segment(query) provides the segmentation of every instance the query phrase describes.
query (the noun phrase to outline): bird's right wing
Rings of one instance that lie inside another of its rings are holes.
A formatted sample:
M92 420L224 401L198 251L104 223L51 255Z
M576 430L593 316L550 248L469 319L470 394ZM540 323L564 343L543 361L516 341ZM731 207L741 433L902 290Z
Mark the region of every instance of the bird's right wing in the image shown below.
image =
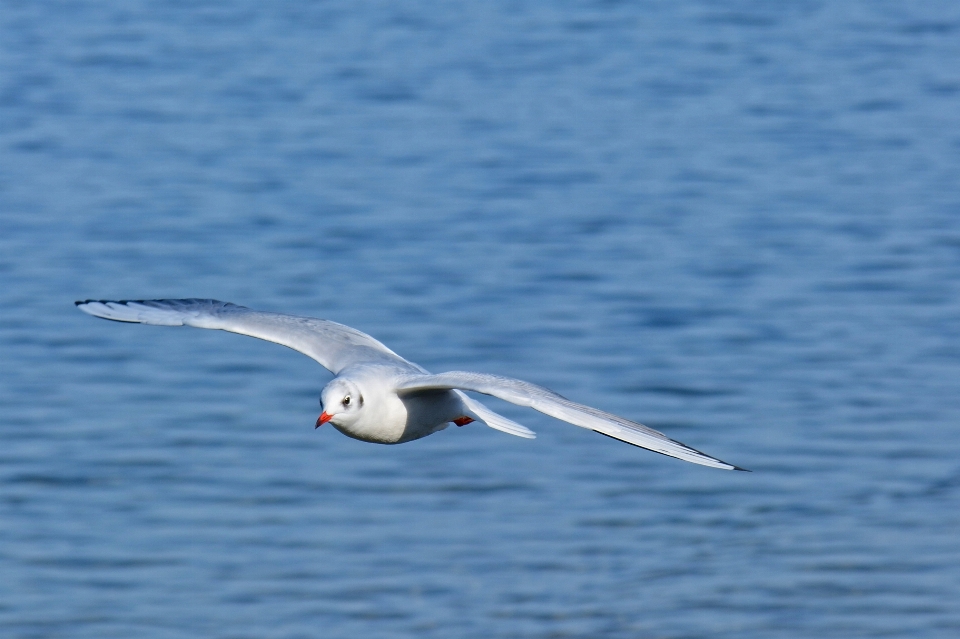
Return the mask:
M392 363L410 364L374 338L356 329L328 320L274 313L255 311L245 307L210 299L181 299L177 300L98 301L92 300L76 302L77 307L87 314L115 321L167 326L188 326L226 331L254 337L286 346L310 357L335 374L351 364L372 361L388 361Z

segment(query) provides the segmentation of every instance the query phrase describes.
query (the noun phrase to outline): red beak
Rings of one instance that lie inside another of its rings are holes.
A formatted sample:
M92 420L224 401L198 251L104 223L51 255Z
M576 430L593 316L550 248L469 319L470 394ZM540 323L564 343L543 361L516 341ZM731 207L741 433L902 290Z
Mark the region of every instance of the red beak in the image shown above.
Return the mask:
M323 411L319 417L314 428L318 428L332 419L332 416Z

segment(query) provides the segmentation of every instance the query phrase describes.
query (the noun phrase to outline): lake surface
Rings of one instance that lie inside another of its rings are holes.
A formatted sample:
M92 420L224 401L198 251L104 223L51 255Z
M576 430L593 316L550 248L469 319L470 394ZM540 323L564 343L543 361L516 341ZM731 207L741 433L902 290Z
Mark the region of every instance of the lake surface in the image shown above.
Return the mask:
M454 3L10 2L0 14L0 636L24 638L616 638L957 637L960 627L960 4L943 2ZM530 379L579 401L635 419L754 473L722 472L669 459L492 399L489 405L539 432L535 442L514 438L476 424L396 447L368 445L314 425L327 372L293 350L222 332L120 325L92 319L73 309L75 298L213 297L261 309L329 318L364 330L430 370L473 369Z

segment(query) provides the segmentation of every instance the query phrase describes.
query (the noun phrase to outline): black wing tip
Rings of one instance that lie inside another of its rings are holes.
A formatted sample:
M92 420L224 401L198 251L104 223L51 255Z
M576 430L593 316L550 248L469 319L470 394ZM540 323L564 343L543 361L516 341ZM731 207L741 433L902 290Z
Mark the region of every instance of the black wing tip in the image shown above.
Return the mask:
M122 304L126 305L130 302L142 303L145 300L102 300L86 299L88 300L75 301L75 305L79 306L92 303L98 303L105 304L109 303Z
M115 301L111 300L100 300L86 299L88 300L75 301L75 306L78 307L93 303L99 303L104 304L109 303L122 304L126 305L130 300ZM137 320L121 319L106 317L99 315L93 315L97 318L120 323L141 323Z
M748 472L752 473L754 471L740 467L734 465L702 452L678 441L670 439L674 442L699 454L719 462L727 465L732 467L724 470L731 470L744 472Z
M220 300L209 298L185 298L181 299L132 300L99 300L91 299L74 301L76 306L92 303L107 303L122 304L126 305L132 303L144 304L150 302L205 302L235 306L237 305L227 302L223 302Z
M594 430L594 432L629 445L658 454L674 459L691 463L698 465L706 466L704 464L698 464L674 456L667 453L633 443L602 432ZM681 445L708 458L731 467L729 468L718 468L719 470L734 470L748 472L753 472L746 469L738 467L689 447L682 443ZM679 444L676 440L669 440ZM708 467L717 468L714 466L707 466Z

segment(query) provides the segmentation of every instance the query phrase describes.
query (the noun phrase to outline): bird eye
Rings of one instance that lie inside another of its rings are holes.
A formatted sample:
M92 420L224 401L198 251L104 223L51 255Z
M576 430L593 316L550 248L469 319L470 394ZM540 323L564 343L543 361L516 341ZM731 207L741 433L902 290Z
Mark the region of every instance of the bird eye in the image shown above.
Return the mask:
M349 396L345 396L341 403L345 406L349 405L351 400L350 396L348 395Z

